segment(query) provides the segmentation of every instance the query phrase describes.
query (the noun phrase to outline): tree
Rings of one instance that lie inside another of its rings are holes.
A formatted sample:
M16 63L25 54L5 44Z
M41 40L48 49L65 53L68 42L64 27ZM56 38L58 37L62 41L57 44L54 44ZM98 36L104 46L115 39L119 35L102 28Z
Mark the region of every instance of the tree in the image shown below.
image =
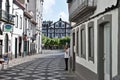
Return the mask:
M63 38L49 38L45 36L42 36L42 44L44 44L44 46L49 47L55 46L62 47L65 45L66 45L66 43L70 44L70 38L71 37L67 36Z
M66 45L66 43L70 44L70 37L68 35L67 37L61 38L60 41L60 45Z

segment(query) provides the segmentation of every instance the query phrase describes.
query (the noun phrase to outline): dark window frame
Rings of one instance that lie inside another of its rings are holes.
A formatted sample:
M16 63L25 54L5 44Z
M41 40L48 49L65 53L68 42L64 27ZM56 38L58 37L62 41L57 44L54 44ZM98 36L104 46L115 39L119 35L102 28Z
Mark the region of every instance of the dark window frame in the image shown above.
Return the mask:
M77 28L76 35L76 39L77 37L76 42L76 50L77 56L80 56L79 51L79 28Z
M22 23L23 25L22 20L22 16L20 16L20 29L22 29Z
M93 61L94 63L94 22L92 21L93 22L89 22L88 25L88 60ZM93 30L93 34L90 29L93 29L92 32ZM93 50L93 53L91 53L91 50ZM92 38L91 36L92 34ZM91 46L92 46L92 47L91 48Z
M2 0L0 2L0 11L2 8Z
M9 0L6 0L5 7L7 13L9 14L9 9L10 5L9 4Z
M80 27L80 44L81 46L80 46L80 53L82 58L86 59L86 29L85 29L85 25L83 25ZM84 31L84 37L83 38L82 31ZM83 50L85 50L84 52ZM82 40L85 40L85 41ZM83 48L84 47L84 49ZM83 39L84 38L84 39ZM84 42L84 43L83 43Z
M15 27L18 28L18 14L16 14L16 19L14 20L17 20L16 23Z

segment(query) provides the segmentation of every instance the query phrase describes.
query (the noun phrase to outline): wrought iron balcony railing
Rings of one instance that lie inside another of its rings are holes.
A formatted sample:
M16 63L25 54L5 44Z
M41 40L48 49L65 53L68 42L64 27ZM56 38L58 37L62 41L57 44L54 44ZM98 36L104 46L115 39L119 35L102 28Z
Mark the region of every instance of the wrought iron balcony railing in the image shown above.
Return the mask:
M77 18L82 15L83 17L83 13L85 16L86 12L88 14L89 12L90 14L92 10L93 12L96 8L96 4L95 0L82 0L84 1L80 0L76 0L72 2L69 4L69 18L72 22L73 21Z
M8 23L14 23L14 16L11 14L10 14L6 11L0 9L0 20L4 21Z

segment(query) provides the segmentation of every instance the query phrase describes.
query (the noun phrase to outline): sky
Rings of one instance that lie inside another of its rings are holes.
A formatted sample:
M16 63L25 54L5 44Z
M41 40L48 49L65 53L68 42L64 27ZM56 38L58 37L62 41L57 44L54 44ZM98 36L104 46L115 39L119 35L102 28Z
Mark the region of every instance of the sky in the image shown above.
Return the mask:
M68 9L67 5L66 0L44 0L43 7L43 20L47 20L46 21L50 20L55 22L58 21L60 17L61 17L63 21L67 21L68 23Z

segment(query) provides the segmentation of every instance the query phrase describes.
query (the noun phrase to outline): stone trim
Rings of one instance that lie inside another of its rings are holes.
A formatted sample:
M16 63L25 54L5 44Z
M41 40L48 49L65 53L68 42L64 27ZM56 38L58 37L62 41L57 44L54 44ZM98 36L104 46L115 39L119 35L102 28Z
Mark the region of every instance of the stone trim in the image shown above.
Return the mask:
M102 24L103 25L107 23L110 23L110 35L112 34L111 28L112 26L112 15L110 14L106 14L108 15L105 15L99 19L98 19L97 23L98 27L98 37L97 41L98 39L97 43L98 49L97 55L98 53L97 58L97 62L98 60L97 64L98 68L97 66L98 74L98 80L104 80L104 62L103 58L104 54L103 49L104 46L103 41L103 37L102 36L104 35L103 30ZM110 80L112 79L112 43L111 45L112 41L112 37L110 36L110 77L111 79Z
M82 56L85 60L86 58L86 36L85 24L81 26L80 29L80 50L81 58ZM84 30L85 32L84 31L85 35L84 38L85 36L85 44L84 42L85 48L85 53L83 55L82 52L82 30Z
M92 21L88 23L88 60L90 60L94 62L94 22ZM89 30L91 28L93 28L93 33L92 37L93 39L93 43L90 43L93 44L93 57L89 57L90 51L89 53L90 49L90 44L89 45L90 41L89 38L90 40L89 36L90 38L89 33L90 33Z

